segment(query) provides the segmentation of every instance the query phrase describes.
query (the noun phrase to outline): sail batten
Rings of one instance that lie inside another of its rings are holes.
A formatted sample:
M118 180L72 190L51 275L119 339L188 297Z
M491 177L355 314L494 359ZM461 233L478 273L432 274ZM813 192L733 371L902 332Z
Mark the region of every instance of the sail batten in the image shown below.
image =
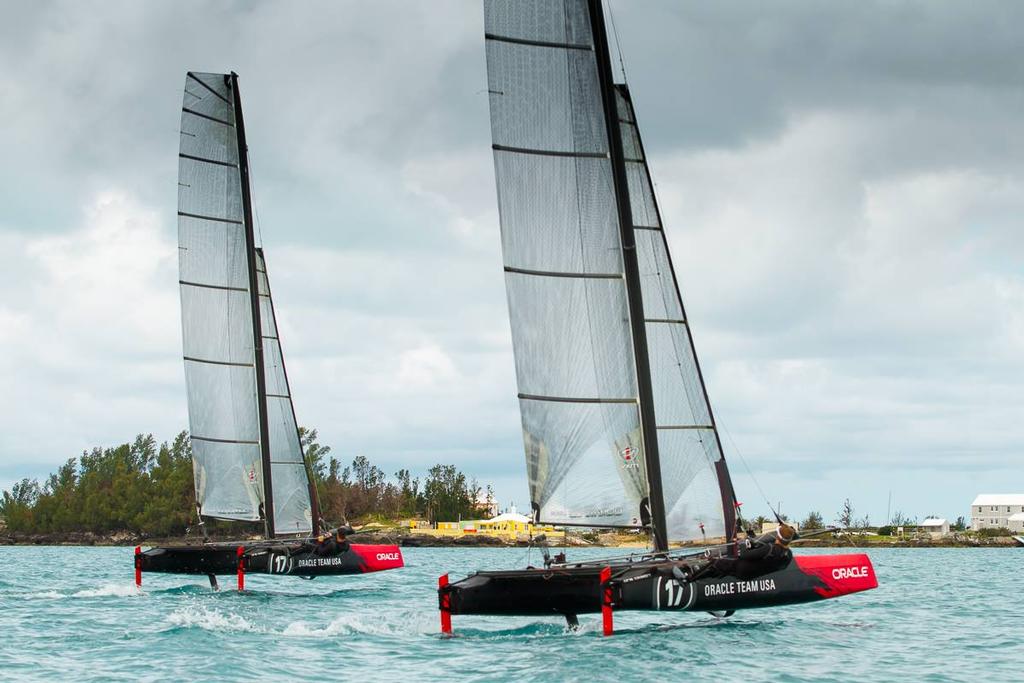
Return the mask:
M234 127L234 123L219 118L190 109L187 107L183 107L182 111L189 114L203 118L207 120L219 123L230 127Z
M238 225L242 225L242 220L236 220L223 217L208 216L178 211L178 216L208 221L234 224Z
M589 152L541 149L508 146L506 145L492 144L492 150L521 154L577 158L593 158L606 159L610 157L607 152Z
M523 400L542 401L554 402L575 403L636 403L637 399L633 397L627 398L599 398L548 396L533 395L521 393L517 395L519 399Z
M489 33L485 33L485 39L516 44L550 48L570 49L575 50L593 51L593 45L571 43L534 40L504 36Z

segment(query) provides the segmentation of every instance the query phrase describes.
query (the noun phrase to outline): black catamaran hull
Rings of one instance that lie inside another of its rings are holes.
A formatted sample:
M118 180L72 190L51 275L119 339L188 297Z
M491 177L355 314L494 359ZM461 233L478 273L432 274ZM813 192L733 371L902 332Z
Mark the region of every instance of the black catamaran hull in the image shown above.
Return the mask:
M316 553L308 544L293 542L251 542L235 544L212 544L197 546L180 546L158 547L136 553L137 582L141 580L141 572L205 575L232 575L240 572L309 577L348 574L359 574L400 568L405 565L400 549L395 545L351 545L348 550L336 554L324 555Z
M716 612L796 604L837 597L878 587L870 559L864 554L822 556L796 556L783 568L749 579L726 577L680 581L673 572L681 563L668 561L627 563L603 567L598 564L572 567L479 572L450 585L442 578L439 595L443 629L447 619L453 614L543 616L563 615L572 620L575 615L613 610L698 611Z

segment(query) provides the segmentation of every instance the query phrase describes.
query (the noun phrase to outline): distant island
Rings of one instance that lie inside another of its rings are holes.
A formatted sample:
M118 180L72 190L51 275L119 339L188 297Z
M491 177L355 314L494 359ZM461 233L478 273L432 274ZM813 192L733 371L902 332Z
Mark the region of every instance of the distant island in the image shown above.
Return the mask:
M35 479L23 479L0 497L0 542L34 542L30 539L91 544L129 543L144 539L177 539L201 536L196 509L191 446L187 431L182 431L169 442L158 443L152 434L139 434L133 442L107 448L97 447L69 460L41 483ZM422 480L402 468L391 477L360 454L347 466L331 455L331 447L319 443L317 429L300 428L300 439L318 491L323 517L329 523L347 522L360 525L377 522L387 526L401 518L422 518L433 522L477 517L492 506L493 492L448 463L432 466ZM262 524L204 519L205 531L213 538L238 538L262 533Z
M193 481L191 447L187 432L182 431L170 441L158 444L152 434L140 434L131 442L108 448L97 447L69 460L43 482L25 478L0 497L0 544L77 545L133 545L138 543L201 542ZM299 428L301 442L318 491L324 518L330 523L351 522L359 531L353 542L391 542L406 546L523 546L532 544L536 535L546 532L549 545L642 548L648 544L645 534L615 533L598 530L557 530L533 526L525 516L507 513L487 524L497 509L492 490L447 463L430 467L422 481L403 468L390 477L363 456L357 456L347 466L331 455L331 447L319 443L317 429ZM851 500L846 499L835 517L839 532L821 534L825 526L823 515L813 510L795 524L813 537L798 541L795 547L1010 547L1016 544L1009 529L967 530L964 517L949 526L949 533L936 534L897 511L888 524L875 528L866 517L857 520ZM264 531L259 523L227 522L205 519L205 532L213 541L257 537ZM775 520L760 516L742 522L754 534L774 528ZM704 542L679 545L697 547Z

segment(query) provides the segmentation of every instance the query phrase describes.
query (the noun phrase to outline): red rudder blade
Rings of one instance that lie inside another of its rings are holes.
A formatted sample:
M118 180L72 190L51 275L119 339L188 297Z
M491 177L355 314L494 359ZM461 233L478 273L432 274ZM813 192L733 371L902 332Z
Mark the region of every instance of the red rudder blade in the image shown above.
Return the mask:
M442 634L450 635L452 633L451 614L451 597L449 592L445 590L449 583L449 579L448 574L443 574L438 580L441 629Z
M244 591L244 578L245 574L244 565L244 547L240 546L237 549L237 584L239 592Z
M135 567L135 584L137 587L141 587L142 581L141 546L137 546L136 545L134 553L135 557L134 559Z
M602 601L602 610L603 632L603 636L611 636L613 632L612 600L611 571L610 567L606 567L601 570L600 576Z

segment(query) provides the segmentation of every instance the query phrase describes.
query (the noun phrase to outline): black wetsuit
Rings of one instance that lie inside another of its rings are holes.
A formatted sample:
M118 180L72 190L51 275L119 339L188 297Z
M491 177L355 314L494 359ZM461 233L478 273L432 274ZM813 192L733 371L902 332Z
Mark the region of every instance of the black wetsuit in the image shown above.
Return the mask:
M319 556L333 556L348 551L350 547L350 543L346 539L339 540L333 536L328 538L322 543L318 543L314 549L314 553Z
M737 555L717 558L696 572L692 579L707 578L719 578L725 576L732 576L740 579L747 580L778 570L788 565L793 555L789 548L774 541L774 534L766 534L753 541L741 544Z

